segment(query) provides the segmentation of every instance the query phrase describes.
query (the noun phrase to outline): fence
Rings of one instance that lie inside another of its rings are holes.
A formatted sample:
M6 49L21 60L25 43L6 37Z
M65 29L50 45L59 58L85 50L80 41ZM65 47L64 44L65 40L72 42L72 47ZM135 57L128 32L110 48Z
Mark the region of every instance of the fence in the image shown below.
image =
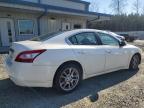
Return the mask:
M128 34L130 36L134 36L138 37L138 39L144 40L144 31L131 31L129 32L116 32L114 33L121 34Z

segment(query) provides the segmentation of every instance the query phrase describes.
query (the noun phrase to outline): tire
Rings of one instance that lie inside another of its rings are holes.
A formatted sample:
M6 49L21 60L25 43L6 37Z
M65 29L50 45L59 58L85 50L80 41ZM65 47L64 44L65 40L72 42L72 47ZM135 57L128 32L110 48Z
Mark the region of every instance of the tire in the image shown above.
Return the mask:
M54 79L54 88L55 88L59 91L65 93L69 93L73 91L77 88L80 83L82 79L82 71L80 67L74 64L69 64L65 65L59 68Z
M138 54L136 54L132 57L129 68L131 70L137 70L139 67L140 62L140 58Z

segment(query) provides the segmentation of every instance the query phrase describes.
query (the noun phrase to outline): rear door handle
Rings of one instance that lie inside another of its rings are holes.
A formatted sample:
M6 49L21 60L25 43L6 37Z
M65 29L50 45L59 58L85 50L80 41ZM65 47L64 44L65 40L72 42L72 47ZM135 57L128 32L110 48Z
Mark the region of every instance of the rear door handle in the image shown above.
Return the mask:
M79 50L78 54L84 55L85 53L86 52L80 51Z
M105 50L107 51L105 52L110 54L111 52L111 50Z

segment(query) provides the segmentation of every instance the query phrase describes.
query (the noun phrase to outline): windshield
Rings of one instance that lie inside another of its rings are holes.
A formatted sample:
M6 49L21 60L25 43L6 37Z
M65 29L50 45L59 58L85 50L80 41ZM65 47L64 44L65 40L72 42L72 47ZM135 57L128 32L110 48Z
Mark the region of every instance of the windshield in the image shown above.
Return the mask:
M59 35L65 32L60 31L62 32L58 31L60 32L55 32L43 35L39 36L36 37L31 39L31 41L45 41Z
M114 36L123 41L125 41L125 38L122 36L112 32L109 32L110 34Z
M112 32L108 32L112 35L115 36L121 36L117 34Z

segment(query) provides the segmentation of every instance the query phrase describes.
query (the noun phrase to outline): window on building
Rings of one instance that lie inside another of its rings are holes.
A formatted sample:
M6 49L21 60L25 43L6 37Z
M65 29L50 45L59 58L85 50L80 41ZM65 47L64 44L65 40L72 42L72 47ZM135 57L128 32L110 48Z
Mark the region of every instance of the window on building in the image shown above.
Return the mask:
M74 24L74 27L72 28L77 29L81 29L82 27L82 25L80 24Z
M34 24L33 20L18 20L19 34L20 35L30 35L34 34Z

